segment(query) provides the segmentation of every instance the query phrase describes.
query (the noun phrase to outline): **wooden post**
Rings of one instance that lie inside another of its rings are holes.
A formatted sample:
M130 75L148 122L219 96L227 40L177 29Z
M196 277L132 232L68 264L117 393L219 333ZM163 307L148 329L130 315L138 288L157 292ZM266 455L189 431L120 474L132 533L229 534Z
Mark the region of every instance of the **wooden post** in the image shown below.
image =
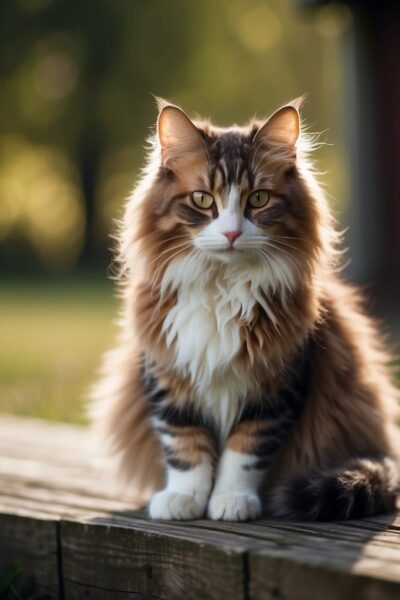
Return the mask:
M351 262L349 270L352 279L363 284L376 284L373 294L382 303L394 305L399 304L400 281L400 5L394 0L345 0L353 14L353 24L346 33L343 40L345 50L344 81L345 119L351 188L348 213L346 220L349 226L348 239ZM328 3L321 0L300 0L300 4L309 7Z

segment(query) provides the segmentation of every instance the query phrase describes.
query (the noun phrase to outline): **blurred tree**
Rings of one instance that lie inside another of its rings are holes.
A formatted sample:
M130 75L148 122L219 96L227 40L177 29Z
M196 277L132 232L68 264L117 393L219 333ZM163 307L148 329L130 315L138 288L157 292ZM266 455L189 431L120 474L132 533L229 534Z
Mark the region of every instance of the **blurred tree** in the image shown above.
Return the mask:
M338 105L340 72L337 40L348 23L348 13L335 9L325 11L308 22L301 21L290 0L205 0L201 3L178 0L98 0L95 4L86 0L3 0L0 4L0 201L5 208L0 214L0 246L4 267L10 270L34 257L52 269L72 268L76 264L103 264L108 259L105 240L111 218L116 216L143 160L143 141L156 116L150 92L163 95L191 110L211 116L221 124L245 120L255 113L265 114L291 98L308 92L312 100L305 110L313 129L331 126L339 143L336 148L321 148L322 164L329 159L333 194L341 200L345 197L346 180L341 151ZM39 206L49 217L38 233L38 218L32 219L33 206ZM46 166L53 179L52 187L45 183ZM38 171L43 189L41 204L39 197ZM22 174L22 155L25 172L28 164L29 177ZM52 203L59 205L59 211L52 212ZM32 258L26 255L30 245ZM60 221L66 224L61 232Z
M120 21L112 4L107 0L97 0L95 14L91 3L74 0L49 2L45 0L24 0L11 2L7 1L0 4L1 49L0 72L14 86L24 82L15 81L14 76L19 73L21 77L28 76L26 65L33 71L33 89L23 90L38 97L36 107L30 110L19 110L18 101L7 107L1 106L3 131L22 130L31 139L38 143L48 143L60 147L72 157L78 169L83 193L85 230L80 259L85 262L94 259L95 247L95 189L102 157L108 143L100 119L98 101L118 52ZM7 104L10 94L2 94L3 103ZM41 111L51 111L44 119ZM54 108L54 101L62 104ZM21 101L22 107L27 106L27 102Z
M351 201L348 208L349 239L351 262L348 269L352 278L364 284L373 285L373 295L385 312L393 311L398 321L398 303L400 296L400 203L400 171L398 167L400 156L400 71L398 67L400 56L400 5L398 0L342 0L351 11L352 23L343 38L344 60L344 119L347 124L345 137L350 164L351 182ZM300 4L310 7L327 4L327 0L297 0Z

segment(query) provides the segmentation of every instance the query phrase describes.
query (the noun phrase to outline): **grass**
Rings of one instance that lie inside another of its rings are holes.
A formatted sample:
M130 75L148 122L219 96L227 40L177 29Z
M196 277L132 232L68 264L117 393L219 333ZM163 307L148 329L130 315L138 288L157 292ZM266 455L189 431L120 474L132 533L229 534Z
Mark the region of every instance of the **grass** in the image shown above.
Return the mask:
M117 303L113 296L113 286L105 277L82 276L57 280L4 281L0 286L0 411L29 416L80 423L85 422L84 404L90 384L95 380L101 354L112 344L116 331L113 322L117 313Z
M0 286L0 411L49 419L81 423L85 421L84 404L88 389L95 378L102 352L112 343L116 329L113 321L116 315L117 302L113 297L112 284L105 278L97 279L93 277L68 278L63 280L39 280L3 282Z

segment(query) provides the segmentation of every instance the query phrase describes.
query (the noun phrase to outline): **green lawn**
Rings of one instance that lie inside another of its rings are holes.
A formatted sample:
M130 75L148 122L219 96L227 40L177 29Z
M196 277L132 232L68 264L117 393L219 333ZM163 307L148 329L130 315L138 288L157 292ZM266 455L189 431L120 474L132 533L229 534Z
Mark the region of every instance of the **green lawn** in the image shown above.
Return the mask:
M27 282L4 282L0 284L0 411L64 421L85 422L84 404L88 388L95 378L102 352L110 346L117 330L113 322L116 316L117 302L113 296L113 286L106 278L82 277L54 281L38 279Z
M0 284L0 411L79 423L85 421L84 404L89 387L95 379L101 355L112 343L116 332L115 321L118 303L113 296L113 286L106 278L81 276L54 281L41 279L22 282L4 282Z

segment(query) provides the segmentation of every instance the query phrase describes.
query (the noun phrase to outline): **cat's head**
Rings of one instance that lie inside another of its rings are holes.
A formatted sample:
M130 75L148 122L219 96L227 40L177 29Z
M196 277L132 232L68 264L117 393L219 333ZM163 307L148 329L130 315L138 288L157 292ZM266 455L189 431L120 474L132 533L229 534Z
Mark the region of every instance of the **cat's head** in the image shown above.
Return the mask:
M142 248L148 255L150 265L156 266L159 275L172 263L186 265L194 271L196 265L211 266L233 265L239 269L257 269L274 279L274 288L279 284L289 288L308 273L312 261L324 245L322 228L327 229L326 205L305 164L299 160L300 121L298 106L296 102L281 108L265 121L253 120L243 127L218 128L205 121L192 121L180 108L162 102L158 118L154 150L146 183L139 187L141 214L138 236L143 241Z

